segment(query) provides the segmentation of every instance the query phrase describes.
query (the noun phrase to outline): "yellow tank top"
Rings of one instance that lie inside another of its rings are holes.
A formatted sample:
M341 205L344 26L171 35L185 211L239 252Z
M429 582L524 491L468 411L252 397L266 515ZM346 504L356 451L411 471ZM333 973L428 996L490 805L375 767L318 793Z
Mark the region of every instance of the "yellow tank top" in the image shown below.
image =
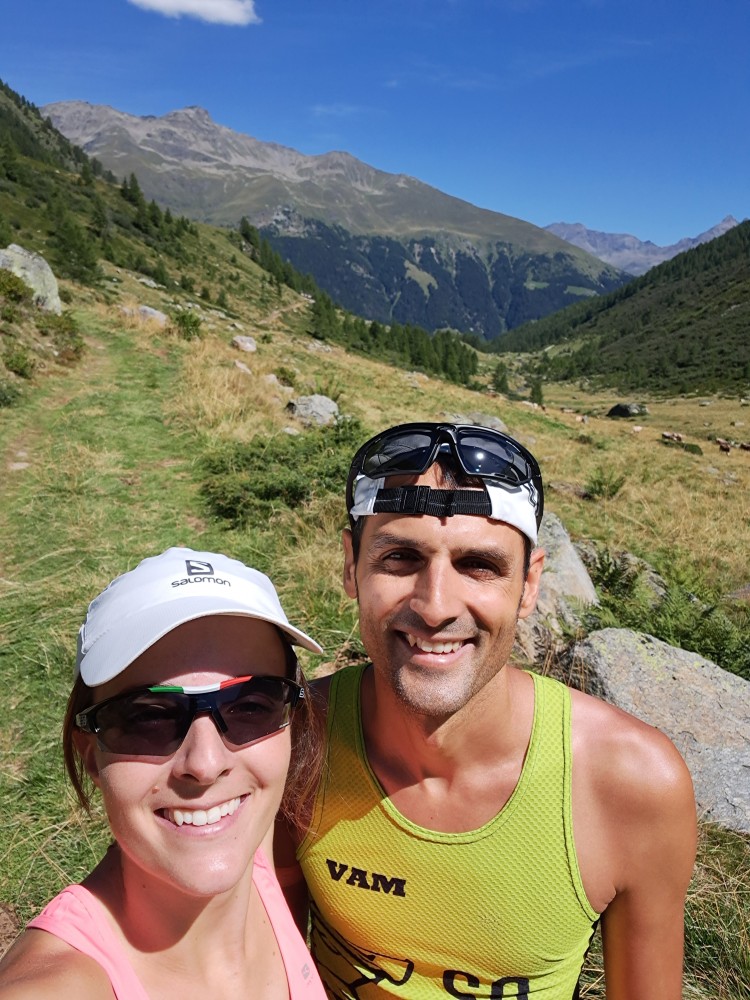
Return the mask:
M316 799L312 827L297 852L312 898L312 949L329 996L367 1000L401 997L406 1000L531 998L535 1000L570 1000L576 996L579 972L598 917L585 896L573 844L571 802L570 695L559 682L533 674L535 695L534 719L529 747L518 784L502 810L482 828L464 833L439 833L418 826L396 811L368 765L361 728L359 695L362 665L343 670L332 679L328 720L328 758Z

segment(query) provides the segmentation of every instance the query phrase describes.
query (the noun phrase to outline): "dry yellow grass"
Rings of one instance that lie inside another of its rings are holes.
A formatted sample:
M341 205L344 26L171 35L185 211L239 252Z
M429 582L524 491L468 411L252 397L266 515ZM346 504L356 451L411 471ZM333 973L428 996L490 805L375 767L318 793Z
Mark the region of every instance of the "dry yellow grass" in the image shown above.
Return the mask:
M284 332L282 316L268 343L259 340L256 354L243 354L230 347L228 338L211 337L188 347L183 372L183 389L171 407L178 418L218 439L251 440L257 435L276 434L293 423L284 409L291 393L268 384L267 377L283 369L294 371L297 395L334 387L341 412L360 418L367 433L400 421L443 418L480 411L499 418L538 456L547 486L547 507L560 516L573 537L591 537L615 550L629 550L661 565L697 573L718 592L729 592L748 582L746 554L750 549L750 453L734 449L726 455L706 435L739 436L749 410L736 400L714 399L704 408L699 400L649 401L650 415L641 419L641 431L634 431L634 422L590 416L585 424L561 409L574 404L580 408L605 412L617 397L604 395L593 397L558 389L559 396L543 411L487 393L480 393L359 357L355 360L345 350ZM625 478L621 491L612 499L593 501L575 496L596 474ZM678 431L703 449L702 457L661 443L662 430ZM235 369L236 359L248 365L252 376Z

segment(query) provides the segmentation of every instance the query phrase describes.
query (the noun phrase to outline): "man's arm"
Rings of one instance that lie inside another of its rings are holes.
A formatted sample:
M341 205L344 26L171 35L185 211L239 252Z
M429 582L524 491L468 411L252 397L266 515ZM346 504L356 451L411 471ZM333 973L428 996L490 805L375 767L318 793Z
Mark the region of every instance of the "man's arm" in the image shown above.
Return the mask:
M662 733L631 719L614 734L618 747L601 748L612 752L607 765L609 789L605 797L610 818L611 858L615 895L602 916L606 993L609 1000L680 1000L682 992L684 924L684 904L695 860L697 833L696 812L691 777L679 753Z

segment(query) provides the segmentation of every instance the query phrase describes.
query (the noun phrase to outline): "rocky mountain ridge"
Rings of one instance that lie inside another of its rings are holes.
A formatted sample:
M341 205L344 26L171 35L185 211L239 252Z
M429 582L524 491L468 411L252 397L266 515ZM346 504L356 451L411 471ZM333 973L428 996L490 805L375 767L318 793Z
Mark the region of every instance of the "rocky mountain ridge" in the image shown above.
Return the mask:
M63 134L122 178L134 172L146 197L200 221L233 226L246 216L299 271L312 273L317 283L345 307L372 320L417 324L431 330L447 326L490 339L525 321L538 318L580 299L608 291L628 280L626 275L545 230L501 213L487 211L407 176L383 172L341 151L311 157L277 144L266 143L216 124L205 110L193 106L158 117L137 117L111 108L74 101L47 105L42 111Z
M555 223L545 226L546 230L604 261L633 275L641 275L651 268L681 253L721 236L739 223L733 216L727 215L721 222L695 237L686 237L669 246L659 246L650 241L642 241L638 237L628 234L608 233L589 229L581 223Z

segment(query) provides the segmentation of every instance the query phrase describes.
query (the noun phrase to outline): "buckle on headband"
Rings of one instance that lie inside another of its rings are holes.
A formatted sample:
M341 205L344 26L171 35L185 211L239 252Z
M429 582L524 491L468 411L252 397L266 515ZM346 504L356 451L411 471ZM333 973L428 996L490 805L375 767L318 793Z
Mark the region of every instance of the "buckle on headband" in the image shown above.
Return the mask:
M490 516L492 511L491 500L485 491L474 489L438 489L427 486L404 486L392 488L382 488L377 491L373 507L373 513L425 514L438 517L450 517L456 514L469 514Z

